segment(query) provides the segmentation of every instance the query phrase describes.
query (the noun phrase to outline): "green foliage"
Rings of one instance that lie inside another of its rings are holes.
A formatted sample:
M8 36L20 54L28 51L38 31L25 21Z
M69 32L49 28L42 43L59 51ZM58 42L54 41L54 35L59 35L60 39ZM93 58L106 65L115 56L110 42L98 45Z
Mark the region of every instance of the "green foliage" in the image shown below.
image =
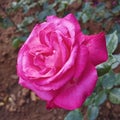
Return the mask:
M68 11L69 6L73 4L75 1L76 0L55 0L52 2L51 2L48 0L40 0L36 1L32 0L19 0L17 1L13 1L10 8L7 8L6 12L8 15L11 11L16 13L18 11L21 9L23 10L23 13L25 16L22 22L16 25L17 30L21 32L23 34L29 33L31 31L26 27L28 26L32 23L40 22L44 21L47 16L52 15L58 15L63 16L69 12L73 11L71 10ZM94 2L85 2L81 0L77 0L79 1L76 1L80 6L79 10L77 10L75 14L79 21L80 19L83 24L88 22L92 20L93 21L98 22L102 22L103 24L102 26L104 30L108 25L108 22L114 20L114 16L115 17L119 16L120 7L120 3L118 0L118 4L117 4L111 9L107 8L106 6L106 2L99 2L98 4L94 4ZM113 27L111 27L108 32L109 33L113 33L113 31L118 31L117 32L117 33L115 32L113 38L114 39L116 40L116 33L120 42L120 25L118 21L116 21L115 23L114 21ZM8 17L7 17L3 19L0 16L0 25L4 27L5 28L15 24L12 23L10 18ZM27 13L33 9L35 8L39 8L38 11L36 11L31 15L28 16ZM89 34L89 32L86 28L82 31L86 34ZM110 53L111 52L115 50L111 48L112 44L110 43L111 45L109 49L111 49ZM108 69L110 68L108 67L107 67ZM114 45L116 45L115 43Z
M112 13L117 14L117 16L120 12L120 5L117 6L116 6L112 9Z
M0 16L0 26L6 29L7 28L11 26L13 26L13 24L11 20L7 17L3 18Z
M28 16L30 17L25 17L23 21L19 24L17 24L18 31L21 31L25 33L28 33L28 31L26 27L26 26L30 24L35 20L33 16Z
M80 20L81 19L83 23L85 23L89 20L90 20L92 16L91 15L92 12L93 14L94 10L92 7L90 2L86 2L83 6L82 11L76 13L76 17Z
M76 13L77 18L82 20L83 23L85 23L89 21L89 20L93 20L99 22L104 20L105 19L111 18L113 15L107 8L106 10L105 3L101 3L96 5L96 6L93 7L93 3L91 2L85 2L83 5L82 10L81 11Z
M115 23L111 29L110 30L111 34L113 31L117 31L118 40L120 43L120 24L119 23Z
M120 88L113 88L110 92L109 96L109 100L113 103L116 104L120 104Z
M87 98L84 104L86 106L88 106L94 103L95 99L96 93L94 93L89 97Z
M97 68L98 76L101 76L107 73L108 73L111 68L111 67L108 63L107 61L106 63L98 65ZM108 59L108 61L109 61L109 60ZM110 59L110 61L111 61L111 60Z
M18 48L21 42L22 43L23 42L28 38L24 36L22 37L14 38L12 43L15 48Z
M119 64L120 66L120 54L115 54L113 55L114 63L113 62L112 67L113 69L117 67Z
M110 55L114 52L117 47L118 43L118 37L116 31L114 32L113 33L106 36L107 42L107 46L108 52Z
M24 13L27 13L29 10L37 5L37 2L35 2L32 0L19 0L18 2L14 1L15 2L12 2L11 6L14 11L16 11L21 8L22 8Z
M96 86L95 90L91 96L87 98L87 99L84 104L84 105L89 108L87 108L88 120L95 120L97 117L99 113L99 109L102 104L107 100L108 97L110 101L115 104L120 104L120 88L117 87L120 85L120 74L117 74L110 70L108 73L103 75L104 76L99 77L99 79Z
M118 88L120 84L120 74L118 74L114 73L112 69L117 67L120 63L120 54L113 54L116 48L117 48L118 42L117 32L116 31L112 33L107 35L106 37L107 43L107 47L109 55L109 57L108 61L104 63L97 66L98 76L99 74L99 79L96 86L95 90L91 96L85 101L84 105L87 106L88 106L88 119L91 120L95 120L99 113L99 109L100 105L101 105L109 98L110 101L115 104L120 104L120 88Z
M41 13L37 12L35 16L36 16L36 18L40 21L44 21L46 17L52 14L52 15L56 15L56 10L55 12L54 7L56 6L55 2L54 4L48 4L46 1L43 5L43 11L39 12Z
M107 98L107 94L106 94L105 90L103 90L99 92L95 97L95 105L99 106L100 105L104 103Z
M116 73L118 74L115 74L115 81L114 85L117 86L119 86L120 84L120 74Z
M104 75L102 79L103 79L102 84L103 88L105 89L109 89L113 88L115 79L115 74L114 73L110 71L110 72L105 75Z
M113 72L113 71L111 71L103 76L101 77L102 80L101 80L102 86L103 88L109 91L110 89L112 89L113 87L118 86L120 85L120 74L116 73ZM108 83L108 82L110 82ZM107 79L108 78L108 79ZM107 85L108 84L108 85Z
M72 111L68 113L68 114L65 118L64 120L83 120L83 117L81 112L77 109L77 110Z
M88 120L95 120L97 117L99 113L99 108L97 106L91 105L88 107L88 112L87 110L88 116Z
M55 0L54 2L50 3L50 1L46 0L40 0L36 1L32 0L20 0L12 2L11 6L12 7L7 10L10 12L12 11L16 13L19 9L22 9L23 10L23 14L25 15L32 9L36 7L38 7L43 10L37 11L35 11L35 13L29 16L24 17L23 21L20 23L16 25L17 31L22 33L23 34L28 34L30 32L27 28L31 23L36 22L40 22L44 21L47 16L52 15L56 15L57 13L61 13L65 10L67 6L72 4L75 0ZM18 47L21 42L21 37L20 37L13 39L13 46ZM7 25L7 24L3 24L3 23L2 21L2 25ZM10 23L8 22L6 23L9 23L10 26Z

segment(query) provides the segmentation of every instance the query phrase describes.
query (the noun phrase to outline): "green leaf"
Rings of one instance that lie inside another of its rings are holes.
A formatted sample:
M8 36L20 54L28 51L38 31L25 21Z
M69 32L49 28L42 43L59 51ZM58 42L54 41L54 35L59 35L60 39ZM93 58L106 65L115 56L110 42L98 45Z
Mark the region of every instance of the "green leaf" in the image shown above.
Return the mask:
M102 85L104 89L111 89L114 85L115 79L115 75L111 70L109 73L103 76L102 81Z
M87 29L83 29L82 33L83 32L85 34L89 34L89 31Z
M90 19L88 15L85 13L83 14L82 15L82 19L83 23L85 23Z
M67 0L69 5L70 5L74 2L76 1L74 0ZM77 2L81 3L83 1L81 0L77 0Z
M107 41L107 45L108 53L111 54L114 52L117 47L118 43L118 38L116 30L114 33L113 31L113 33L106 36Z
M112 66L113 69L119 66L120 64L120 54L114 54L113 56L115 60Z
M116 88L112 89L109 95L109 99L112 103L116 104L120 104L120 88Z
M118 23L114 23L113 27L111 28L110 32L112 32L116 30L117 32L118 40L120 43L120 24Z
M66 7L67 3L61 2L61 4L59 4L59 9L58 7L57 12L59 12L63 11Z
M98 66L97 65L97 70L98 76L101 76L107 73L108 73L111 68L111 66L110 65L106 63L107 64L102 64Z
M40 12L41 13L37 12L36 11L36 15L35 15L38 20L40 21L44 21L47 16L52 15L56 15L56 11L54 9L50 8L48 9L46 9Z
M40 13L38 12L36 12L36 18L40 21L46 20L45 19L48 13L48 11L46 10L42 11Z
M120 4L120 0L118 0L119 6Z
M7 17L5 18L0 17L0 26L4 27L2 28L7 28L11 26L13 26L13 25L12 21L8 18Z
M112 15L109 11L106 11L104 17L105 18L107 19L113 16Z
M65 118L64 120L83 120L83 117L81 112L77 109L77 110L72 111L68 113L68 114Z
M23 26L25 26L32 23L35 19L33 16L28 16L30 17L25 17L22 23Z
M89 2L85 2L84 6L83 7L83 11L90 11L88 10L92 9L91 4L93 3Z
M107 61L97 66L97 72L99 77L102 76L110 71L111 67L113 69L117 67L120 63L120 54L116 54L112 55L109 55L109 57Z
M120 74L115 74L115 86L116 86L120 85Z
M15 48L19 48L18 47L21 42L18 38L15 38L12 43L12 44Z
M120 5L117 6L112 9L112 12L115 14L119 14L120 12Z
M94 99L96 95L94 92L92 95L87 98L84 104L86 106L87 106L93 103L94 101Z
M91 106L88 107L88 112L87 110L88 114L88 120L96 120L97 117L99 113L99 108L96 106L91 105Z
M107 96L105 92L106 91L100 91L96 96L95 101L96 106L97 105L102 105L100 104L104 103L107 98Z
M105 9L105 3L102 2L98 4L97 7L96 12L99 13L103 10Z
M13 47L18 48L21 42L22 43L23 42L28 38L24 36L25 37L22 37L14 38L12 43Z
M77 19L80 20L82 16L82 12L76 12L76 14L75 14Z

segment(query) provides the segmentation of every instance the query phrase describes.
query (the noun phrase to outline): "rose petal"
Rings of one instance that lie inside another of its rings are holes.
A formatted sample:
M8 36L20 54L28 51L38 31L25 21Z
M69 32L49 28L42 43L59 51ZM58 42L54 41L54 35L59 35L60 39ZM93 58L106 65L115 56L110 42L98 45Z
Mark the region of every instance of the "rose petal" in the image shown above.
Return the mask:
M64 24L67 28L71 28L67 30L71 30L72 28L70 24L71 21L72 26L73 24L75 29L76 35L79 31L80 33L80 27L79 23L73 14L69 14L63 18L59 18L53 15L54 16L48 16L47 18L47 22L53 22L57 24L61 23L61 21L63 25L63 21L65 22L66 20L67 24ZM72 30L72 32L73 32L73 31Z
M74 73L74 69L67 69L69 70L64 73L61 73L61 75L57 76L56 77L53 81L49 82L49 78L48 81L46 79L46 84L42 85L41 84L41 83L36 81L35 83L34 81L34 86L35 84L36 88L40 88L38 89L47 91L52 90L56 90L63 86L64 84L72 79L73 79Z
M76 18L71 14L67 15L67 16L63 18L59 18L55 16L48 16L47 18L47 22L53 23L54 21L54 25L55 24L60 27L57 28L63 28L63 26L68 29L66 30L68 31L71 38L72 46L74 44L75 40L75 33L77 35L80 31L80 27L78 22ZM58 29L61 31L62 33L62 29Z
M94 35L85 35L81 34L79 39L81 43L82 40L82 44L86 45L88 48L89 53L90 57L91 60L94 65L97 65L101 63L106 61L108 58L107 50L106 46L105 35L102 31L101 33Z
M34 85L33 81L29 81L25 82L27 81L21 78L19 78L19 84L20 84L24 87L29 89L35 92L40 98L48 101L52 100L55 95L55 92L53 91L43 91L38 88L39 87L34 86Z
M75 61L77 53L77 47L79 46L75 46L72 51L71 54L70 58L68 60L60 70L59 72L52 77L44 79L39 79L35 81L36 85L40 88L38 89L45 90L53 90L58 89L62 86L68 81L70 80L70 77L71 79L74 73L74 69Z
M72 83L67 84L69 83L67 83L64 87L60 89L59 94L57 94L57 95L52 101L48 102L48 107L51 108L55 106L56 106L69 110L73 110L81 106L85 100L93 91L96 84L97 78L97 74L96 70L92 64L88 63L86 68L85 69L84 73L82 75L79 79L79 82L74 84Z
M72 23L74 23L75 29L75 33L78 34L79 33L81 28L80 29L80 24L79 23L73 14L69 14L63 18L71 22Z
M57 24L61 23L61 19L63 18L58 18L57 16L51 15L52 16L47 16L47 19L46 17L47 22L51 22L55 24Z
M77 79L75 78L79 78L80 75L82 75L88 62L89 62L89 53L86 46L82 46L82 45L78 47L77 58L76 56L76 60L75 64L76 62L75 69L75 73L74 78Z

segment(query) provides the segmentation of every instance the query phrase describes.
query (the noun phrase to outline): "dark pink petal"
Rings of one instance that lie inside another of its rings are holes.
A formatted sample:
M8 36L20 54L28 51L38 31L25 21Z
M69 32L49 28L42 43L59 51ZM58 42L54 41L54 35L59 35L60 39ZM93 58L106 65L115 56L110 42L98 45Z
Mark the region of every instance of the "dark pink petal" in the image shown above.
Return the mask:
M33 81L27 81L21 78L19 78L19 84L20 84L24 87L29 89L35 92L37 96L38 94L39 98L49 101L52 100L55 95L55 92L53 91L43 91L38 88L39 87L34 86L34 85Z
M68 60L63 66L58 73L57 73L52 77L44 79L40 79L36 80L36 85L38 85L41 90L52 90L59 89L61 87L67 82L73 78L74 72L75 68L74 70L75 61L77 53L77 50L78 46L75 46L72 51L69 59Z
M75 28L75 31L77 35L80 31L81 30L80 25L78 21L73 14L69 14L63 18L69 21L74 24Z
M67 27L69 31L75 32L77 35L80 31L80 27L79 23L73 14L69 14L63 18L59 18L53 15L54 16L48 16L47 19L48 22L53 22L54 24L63 25ZM73 31L74 28L75 31ZM62 29L61 28L61 30L62 30Z
M73 110L81 106L86 99L93 91L96 84L97 78L97 74L96 70L92 64L90 63L88 63L85 69L85 70L79 79L79 82L74 84L75 83L70 83L68 84L67 82L66 86L65 86L59 90L59 94L50 102L48 103L48 107L51 108L55 106L56 106L69 110Z
M71 40L73 41L71 41L73 45L75 41L75 35L77 35L80 31L81 33L80 28L80 26L77 20L74 16L73 14L69 14L63 18L59 18L55 16L48 16L47 19L48 22L56 24L56 29L61 31L62 33L62 29L64 32L65 28L67 28L67 32L68 30L70 36L72 39Z
M35 83L36 89L37 87L41 90L45 90L46 91L53 90L57 90L64 85L69 81L72 79L73 79L74 73L74 69L70 69L64 73L61 73L62 75L56 77L56 78L49 82L50 79L48 78L49 79L45 81L43 86L42 84L41 86L41 81L39 82L36 81ZM47 83L48 81L48 85Z
M51 39L52 42L53 40L53 45L52 43L53 47L54 51L55 49L54 53L57 59L56 60L55 64L58 66L60 66L60 68L63 66L68 59L70 55L71 46L69 47L68 45L70 41L69 39L65 40L59 33L55 32L56 33L51 33L50 39ZM58 46L60 47L57 47ZM58 48L60 49L57 49ZM62 62L59 62L60 61Z
M101 64L99 63L105 62L108 58L107 50L106 45L105 35L102 31L101 33L94 35L82 35L81 33L80 37L80 41L82 45L83 44L87 46L89 52L90 58L93 64L96 65Z
M69 39L70 36L71 40L70 38L72 45L75 43L75 35L76 27L74 23L72 23L66 19L62 18L59 18L53 17L55 20L56 21L51 20L53 21L50 21L50 25L52 23L56 24L56 31L58 32L59 31L64 34L65 37L66 35ZM51 18L52 16L49 17ZM61 23L62 23L62 24L61 25ZM63 33L63 32L64 32L65 33Z
M57 16L51 15L52 16L48 16L46 20L48 21L46 22L50 22L51 24L51 22L55 24L59 24L60 23L62 18L58 18Z
M23 53L19 54L19 58L17 62L18 74L19 75L23 77L23 78L26 77L31 79L34 78L32 79L40 77L39 76L39 72L33 64L32 57L29 55L28 50L26 45L25 44L24 49L22 47L21 52Z
M75 71L74 75L75 73L74 78L76 79L80 77L83 73L86 67L88 62L90 61L89 58L89 53L87 47L83 45L82 45L78 47L78 50L75 64Z
M55 25L50 23L44 23L40 24L37 24L32 31L27 39L24 44L28 46L28 48L31 48L29 49L34 48L40 47L41 44L45 44L43 45L49 44L47 40L46 42L47 39L45 38L47 34L48 33L55 30Z

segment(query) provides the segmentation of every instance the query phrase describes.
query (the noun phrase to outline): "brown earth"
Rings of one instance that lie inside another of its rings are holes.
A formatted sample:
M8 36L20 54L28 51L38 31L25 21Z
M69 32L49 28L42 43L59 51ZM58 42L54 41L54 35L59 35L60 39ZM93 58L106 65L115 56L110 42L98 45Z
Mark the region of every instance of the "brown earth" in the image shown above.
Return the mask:
M16 28L14 27L10 27L6 29L0 28L0 120L64 120L64 118L68 111L67 111L60 109L47 110L45 106L45 102L37 98L34 93L21 87L18 83L18 78L16 74L16 61L18 50L12 47L12 38L19 35L19 34L15 32L16 30ZM108 101L103 105L102 105L98 119L99 120L119 120L120 118L120 105L113 105ZM12 16L13 20L17 23L22 20L23 16L21 12L15 15L13 14ZM9 5L12 0L8 1L10 2L6 1L0 0L0 4L4 7L10 6ZM93 26L95 26L92 28L93 32L97 29L97 30L100 29L100 25L92 25L96 23L93 23L91 21L90 28ZM0 14L3 16L5 16L5 15L2 10L0 10ZM119 73L120 69L117 69L117 73L118 71ZM116 50L119 51L120 50L120 49Z
M61 120L64 118L66 111L62 110L55 109L53 110L47 110L45 106L45 102L41 101L43 100L38 100L38 99L34 94L34 93L21 87L22 86L18 85L18 78L16 74L16 64L17 50L13 48L11 42L12 44L11 38L13 34L14 36L14 28L9 28L5 30L4 29L0 29L0 70L0 120Z

